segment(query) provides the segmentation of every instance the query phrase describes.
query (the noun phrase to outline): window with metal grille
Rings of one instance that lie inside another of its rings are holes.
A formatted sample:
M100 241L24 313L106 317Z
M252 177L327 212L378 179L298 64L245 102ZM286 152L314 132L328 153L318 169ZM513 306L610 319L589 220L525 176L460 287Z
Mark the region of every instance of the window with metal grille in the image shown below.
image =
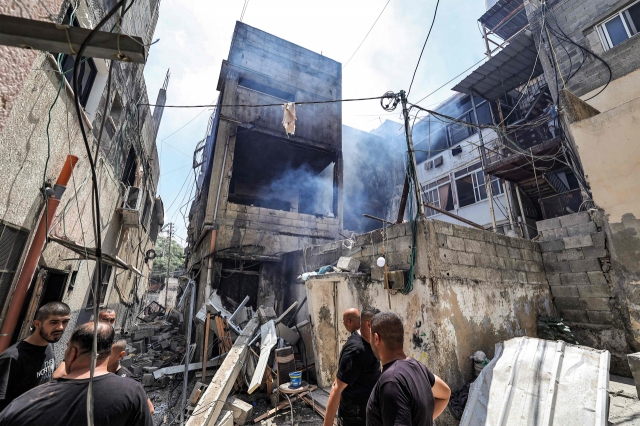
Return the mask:
M424 196L424 200L428 203L437 207L450 211L454 210L454 205L450 180L448 176L423 186ZM429 217L439 214L439 212L430 208L426 208L426 215Z
M112 272L112 266L102 264L102 278L99 287L99 304L101 307L104 303ZM92 286L89 290L88 294L89 293L87 301L86 308L93 308L94 304L93 283ZM94 282L97 278L97 265L94 274Z
M4 303L11 286L14 277L19 265L20 259L26 244L28 237L28 232L1 222L0 223L0 303Z

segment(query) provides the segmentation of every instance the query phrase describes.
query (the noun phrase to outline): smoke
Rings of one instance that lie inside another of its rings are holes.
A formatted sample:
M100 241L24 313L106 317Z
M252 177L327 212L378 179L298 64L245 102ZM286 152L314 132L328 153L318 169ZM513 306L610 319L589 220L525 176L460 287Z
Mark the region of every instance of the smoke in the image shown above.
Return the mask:
M398 124L387 120L377 131L376 134L364 132L347 126L343 126L343 150L344 172L343 184L344 192L344 228L358 233L362 233L381 228L382 222L362 217L364 213L395 222L401 192L404 181L404 151L398 135Z
M265 199L274 200L273 202L279 204L277 208L283 210L294 211L299 213L329 216L333 215L333 162L324 169L319 175L306 165L296 168L287 168L266 186L260 190L259 197Z

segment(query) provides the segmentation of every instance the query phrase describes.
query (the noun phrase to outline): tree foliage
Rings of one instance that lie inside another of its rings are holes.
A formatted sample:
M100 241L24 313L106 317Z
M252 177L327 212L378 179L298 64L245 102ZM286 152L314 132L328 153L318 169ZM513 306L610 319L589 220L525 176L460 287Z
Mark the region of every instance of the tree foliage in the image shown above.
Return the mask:
M155 247L156 257L153 263L152 276L156 276L165 277L167 273L167 261L169 246L169 237L158 236ZM172 239L171 246L170 271L172 274L184 267L185 257L183 247L179 245L176 239Z

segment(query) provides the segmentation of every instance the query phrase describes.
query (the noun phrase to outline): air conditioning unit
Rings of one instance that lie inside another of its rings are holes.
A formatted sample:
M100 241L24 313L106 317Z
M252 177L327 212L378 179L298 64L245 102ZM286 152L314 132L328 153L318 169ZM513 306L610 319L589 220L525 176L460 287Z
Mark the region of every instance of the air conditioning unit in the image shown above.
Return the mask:
M436 167L440 167L443 163L443 157L441 156L434 159L434 166Z
M122 216L122 224L126 227L139 227L140 225L141 212L142 196L143 191L140 188L131 186L126 189L123 201L122 206L119 210Z

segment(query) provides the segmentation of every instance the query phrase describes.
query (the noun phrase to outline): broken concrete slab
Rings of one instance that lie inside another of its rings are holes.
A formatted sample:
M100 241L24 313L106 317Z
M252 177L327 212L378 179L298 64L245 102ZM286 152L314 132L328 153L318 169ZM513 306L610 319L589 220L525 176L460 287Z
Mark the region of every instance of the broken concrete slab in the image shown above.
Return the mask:
M360 264L360 261L355 258L351 257L340 257L337 264L337 268L345 271L353 273L357 272Z
M155 379L153 375L154 374L149 373L145 373L142 378L142 382L143 386L153 386Z
M629 354L628 353L627 358L630 369L632 373L636 388L638 398L640 398L640 352L637 353Z
M566 424L607 426L608 383L610 355L608 351L597 350L583 346L570 345L562 341L550 341L525 337L518 337L496 345L495 356L472 385L460 426L492 424L526 425L533 424Z
M226 357L204 394L200 399L192 415L187 422L187 426L202 426L207 425L217 419L243 365L248 351L248 344L258 326L259 322L257 315L254 315L235 342L231 350Z
M244 425L249 421L253 414L253 405L250 404L234 396L227 399L228 407L233 413L233 418L235 423L239 425Z
M221 412L215 424L215 426L233 426L234 422L234 419L232 411L228 411L224 410L226 411L221 411Z

